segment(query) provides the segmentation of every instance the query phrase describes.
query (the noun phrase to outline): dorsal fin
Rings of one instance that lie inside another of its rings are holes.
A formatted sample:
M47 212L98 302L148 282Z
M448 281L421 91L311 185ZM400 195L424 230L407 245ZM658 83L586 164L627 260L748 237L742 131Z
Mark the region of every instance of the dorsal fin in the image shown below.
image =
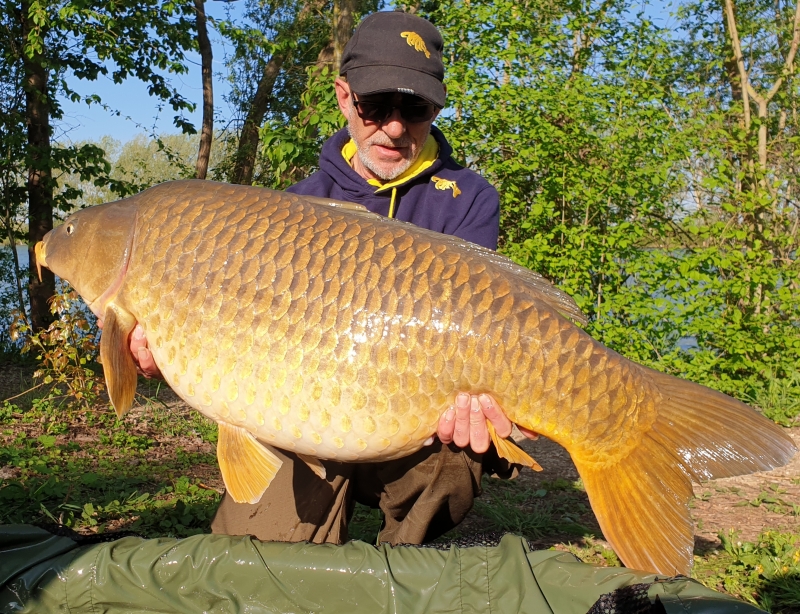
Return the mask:
M318 204L328 206L335 207L351 211L355 211L364 213L368 213L380 219L387 219L378 214L372 213L364 206L353 202L337 200L336 199L302 195L300 198L314 204Z

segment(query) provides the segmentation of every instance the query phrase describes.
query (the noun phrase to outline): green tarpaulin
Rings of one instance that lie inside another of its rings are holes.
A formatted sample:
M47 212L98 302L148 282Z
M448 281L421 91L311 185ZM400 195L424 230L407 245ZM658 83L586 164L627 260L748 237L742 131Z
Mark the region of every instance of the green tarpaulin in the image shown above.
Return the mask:
M28 525L0 526L0 612L29 613L221 613L296 613L391 614L400 613L585 614L589 611L611 613L665 611L669 614L755 614L758 609L685 578L672 579L620 568L604 568L583 564L570 554L554 551L531 551L523 538L507 535L495 546L435 548L375 546L353 541L342 546L261 542L249 537L203 535L182 539L144 539L133 536L87 546ZM604 606L597 599L607 594L618 595ZM639 604L625 605L625 597L632 603L638 590Z

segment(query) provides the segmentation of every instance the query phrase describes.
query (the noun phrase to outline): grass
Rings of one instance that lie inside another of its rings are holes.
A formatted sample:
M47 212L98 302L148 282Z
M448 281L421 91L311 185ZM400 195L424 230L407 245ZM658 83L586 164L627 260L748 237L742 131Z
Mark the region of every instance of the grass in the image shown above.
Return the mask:
M3 477L0 487L0 523L60 523L82 532L102 532L110 530L131 530L148 537L165 536L182 537L207 531L220 498L219 490L205 485L203 475L216 475L216 460L213 445L216 441L216 426L195 412L174 414L154 397L152 401L134 411L121 422L108 407L91 410L55 403L47 399L33 399L27 409L7 402L0 406L0 466Z
M163 401L165 392L161 383L149 382L140 387L140 406L120 421L108 406L73 406L57 391L40 389L0 405L0 523L60 523L80 532L133 531L146 537L168 536L181 537L207 532L220 498L219 476L215 458L216 426L195 411L173 412ZM483 478L483 493L468 521L441 538L445 541L478 531L513 532L527 537L536 547L569 551L587 563L609 566L621 565L615 554L604 543L581 482L560 479L531 486L523 479L508 481ZM755 542L742 541L734 534L721 535L722 548L696 554L693 576L709 587L726 592L776 614L800 613L800 535L766 530ZM798 516L800 506L788 499L783 488L775 483L753 498L742 498L741 506L761 506L785 516ZM352 538L375 543L382 519L379 512L357 504L349 529ZM698 500L706 500L718 493L736 491L732 488L703 491Z
M482 482L483 496L475 501L475 512L485 520L489 530L519 534L531 540L536 540L551 534L560 534L582 536L592 535L592 530L580 522L590 512L582 485L561 480L551 483L545 483L542 487L535 490L527 488L521 482L500 480L485 477Z
M755 542L741 541L735 532L719 535L722 542L722 548L704 556L695 556L695 566L693 576L711 588L728 593L771 612L800 613L800 535L765 530Z

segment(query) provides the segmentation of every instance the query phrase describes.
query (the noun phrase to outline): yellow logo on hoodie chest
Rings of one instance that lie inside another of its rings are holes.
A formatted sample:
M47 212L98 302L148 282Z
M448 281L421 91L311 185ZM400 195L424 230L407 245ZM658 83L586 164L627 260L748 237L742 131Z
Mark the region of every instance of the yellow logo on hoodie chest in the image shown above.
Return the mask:
M432 176L432 180L434 183L434 187L438 190L445 190L452 189L454 199L462 192L457 186L455 181L436 177L437 176Z

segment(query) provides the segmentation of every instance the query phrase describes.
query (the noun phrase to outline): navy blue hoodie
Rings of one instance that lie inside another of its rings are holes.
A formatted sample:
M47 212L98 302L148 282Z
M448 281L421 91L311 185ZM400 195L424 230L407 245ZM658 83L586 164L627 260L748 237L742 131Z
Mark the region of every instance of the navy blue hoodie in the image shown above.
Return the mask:
M452 150L441 131L432 126L431 133L439 145L439 155L432 165L394 188L379 188L370 184L351 167L342 154L342 150L350 138L346 129L341 130L324 143L320 157L320 169L286 190L294 193L354 202L365 206L371 211L385 216L389 215L394 190L393 217L428 229L455 236L496 250L499 230L499 196L494 187L478 174L456 163L451 156Z

